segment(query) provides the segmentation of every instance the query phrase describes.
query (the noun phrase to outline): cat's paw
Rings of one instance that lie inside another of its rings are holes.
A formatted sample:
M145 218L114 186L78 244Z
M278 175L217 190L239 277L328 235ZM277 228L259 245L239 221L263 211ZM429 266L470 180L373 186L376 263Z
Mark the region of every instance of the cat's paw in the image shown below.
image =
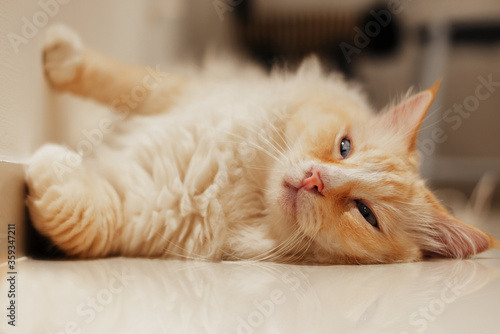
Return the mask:
M74 31L63 25L53 25L48 30L45 37L44 54L44 66L46 74L51 83L56 86L71 82L77 75L83 64L84 56L84 46L79 36Z
M108 255L114 240L112 227L121 226L121 208L120 199L113 187L105 178L87 171L83 166L81 158L78 154L60 145L48 144L43 146L32 156L26 168L26 181L28 189L26 203L33 226L43 235L49 238L53 243L67 254L85 257L94 257Z
M26 169L26 179L29 191L32 196L38 196L49 187L56 184L62 183L67 179L67 175L71 175L73 171L80 168L81 164L81 156L74 152L62 146L53 144L46 144L39 149L31 158Z

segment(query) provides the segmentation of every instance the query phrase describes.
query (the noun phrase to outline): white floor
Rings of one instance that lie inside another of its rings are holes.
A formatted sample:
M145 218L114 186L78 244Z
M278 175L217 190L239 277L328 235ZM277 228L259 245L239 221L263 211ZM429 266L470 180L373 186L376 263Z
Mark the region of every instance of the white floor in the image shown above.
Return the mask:
M16 328L8 326L5 315L1 316L0 333L253 333L500 333L500 250L494 250L469 260L449 260L392 265L310 267L255 263L203 263L172 260L126 259L120 258L91 261L43 261L27 260L18 263L17 302ZM2 301L6 293L6 279L1 279Z

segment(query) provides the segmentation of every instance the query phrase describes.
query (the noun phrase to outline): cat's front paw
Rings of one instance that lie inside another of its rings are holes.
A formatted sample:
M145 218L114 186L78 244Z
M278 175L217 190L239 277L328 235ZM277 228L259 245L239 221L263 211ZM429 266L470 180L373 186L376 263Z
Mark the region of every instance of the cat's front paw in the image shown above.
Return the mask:
M82 41L74 31L63 25L53 25L48 30L45 37L44 54L44 66L46 74L50 82L56 86L71 82L77 75L83 64L84 56L84 47Z

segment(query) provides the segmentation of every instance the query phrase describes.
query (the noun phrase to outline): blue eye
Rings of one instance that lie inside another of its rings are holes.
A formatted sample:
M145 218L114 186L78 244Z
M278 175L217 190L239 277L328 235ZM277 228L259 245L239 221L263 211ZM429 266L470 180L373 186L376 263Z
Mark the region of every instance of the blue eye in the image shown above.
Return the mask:
M340 153L341 155L344 159L348 157L350 153L351 149L351 141L346 137L344 138L343 138L340 144Z
M367 206L362 202L358 200L356 200L356 205L358 210L365 220L374 227L378 229L378 222L376 217L369 207Z

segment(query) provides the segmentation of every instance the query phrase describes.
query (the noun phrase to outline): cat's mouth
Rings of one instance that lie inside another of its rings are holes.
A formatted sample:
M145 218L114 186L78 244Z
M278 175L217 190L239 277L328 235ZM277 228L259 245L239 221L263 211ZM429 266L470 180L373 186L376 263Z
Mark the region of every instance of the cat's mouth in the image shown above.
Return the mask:
M297 216L297 211L301 204L300 199L312 196L320 196L325 197L322 193L323 185L320 174L314 168L305 174L303 178L300 179L288 177L284 177L282 184L283 190L280 203L287 213L295 217Z

